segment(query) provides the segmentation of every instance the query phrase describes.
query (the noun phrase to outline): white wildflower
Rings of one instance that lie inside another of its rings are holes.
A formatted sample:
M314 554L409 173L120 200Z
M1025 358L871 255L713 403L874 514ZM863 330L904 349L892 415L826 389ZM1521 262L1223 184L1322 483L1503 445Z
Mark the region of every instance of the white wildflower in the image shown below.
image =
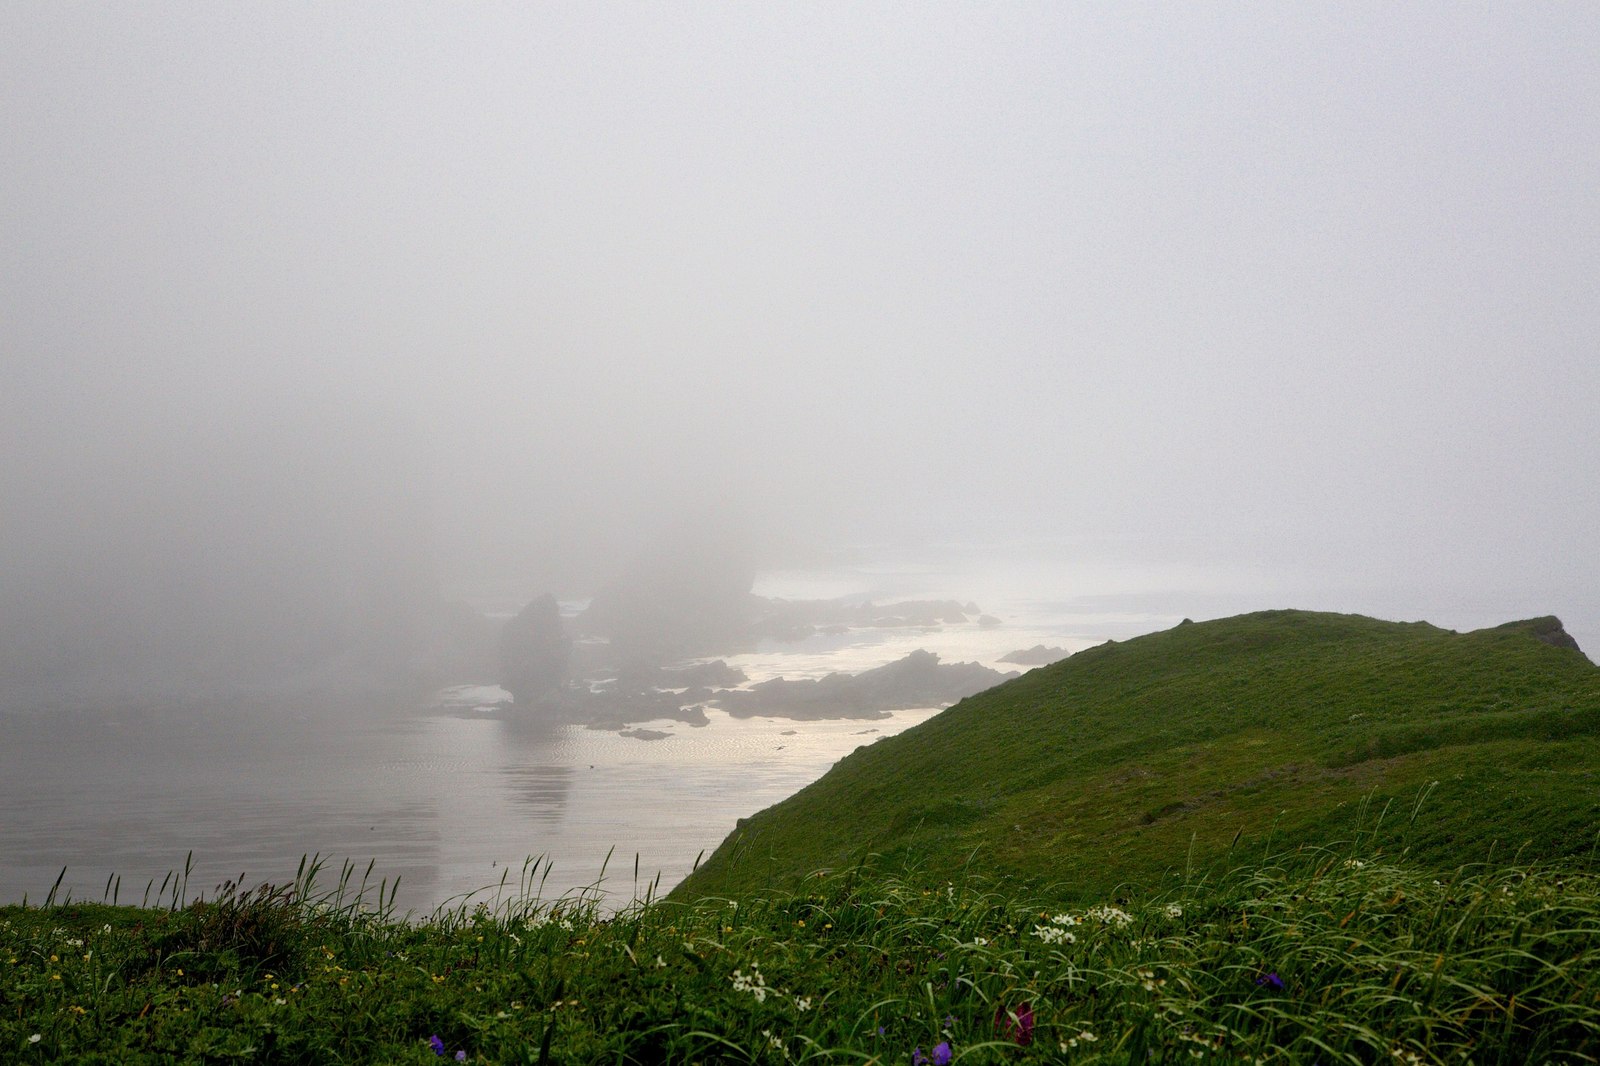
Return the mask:
M1364 868L1367 864L1361 860L1352 858L1344 861L1342 865L1346 868L1359 870Z
M1095 919L1106 925L1113 925L1117 927L1123 927L1132 923L1133 919L1131 915L1118 907L1107 905L1098 905L1088 909L1085 913L1085 917Z
M1098 1038L1092 1031L1082 1030L1077 1035L1061 1042L1060 1048L1064 1052L1077 1047L1080 1043L1085 1044L1096 1042Z
M1164 909L1166 917L1175 919L1183 916L1183 909L1180 905L1174 904L1168 904Z
M765 1002L769 989L757 966L751 965L751 975L747 976L740 970L736 969L733 973L731 979L734 988L738 991L751 993L758 1002Z
M1054 945L1075 943L1076 938L1075 934L1066 929L1055 926L1040 925L1035 927L1033 935L1048 944Z
M1156 977L1155 973L1148 969L1142 968L1136 971L1137 975L1141 980L1143 987L1146 991L1157 991L1166 984L1166 979Z
M812 1001L810 997L802 997L796 996L795 1001L796 1009L801 1012L809 1011L812 1005Z

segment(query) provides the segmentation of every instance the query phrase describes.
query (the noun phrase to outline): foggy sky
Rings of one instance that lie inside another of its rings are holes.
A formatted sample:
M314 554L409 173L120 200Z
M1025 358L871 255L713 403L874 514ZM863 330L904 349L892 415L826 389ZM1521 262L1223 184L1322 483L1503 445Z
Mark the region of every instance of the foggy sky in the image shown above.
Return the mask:
M364 558L386 572L574 591L666 528L736 529L775 554L873 540L1053 540L1198 562L1266 561L1370 583L1417 582L1583 614L1600 586L1600 430L1600 10L1591 5L567 4L73 4L18 2L0 6L0 575L16 605L80 583L86 602L199 574L236 574L244 598L311 556L331 575Z

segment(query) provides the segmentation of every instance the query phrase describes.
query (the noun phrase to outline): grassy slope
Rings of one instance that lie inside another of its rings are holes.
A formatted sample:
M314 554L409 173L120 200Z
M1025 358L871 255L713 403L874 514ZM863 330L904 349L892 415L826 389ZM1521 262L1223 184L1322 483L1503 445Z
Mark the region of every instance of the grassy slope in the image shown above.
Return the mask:
M1206 863L1237 846L1346 840L1390 807L1375 841L1446 868L1523 848L1527 858L1589 862L1600 812L1600 671L1580 653L1536 639L1554 620L1541 619L1458 635L1423 623L1392 623L1354 616L1275 610L1178 628L1088 650L961 702L920 727L852 753L815 784L743 823L676 895L732 894L794 882L816 869L849 865L873 853L939 880L969 861L985 872L1076 897L1162 887L1183 872L1175 863ZM1410 820L1424 792L1426 817Z

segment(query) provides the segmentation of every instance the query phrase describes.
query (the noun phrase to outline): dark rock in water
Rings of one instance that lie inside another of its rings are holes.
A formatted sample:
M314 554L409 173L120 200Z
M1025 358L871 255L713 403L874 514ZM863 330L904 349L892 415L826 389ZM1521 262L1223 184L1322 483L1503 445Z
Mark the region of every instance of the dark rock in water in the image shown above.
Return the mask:
M1046 647L1040 643L1031 648L1014 651L999 659L1000 662L1032 667L1046 665L1068 657L1070 653L1066 649L1057 647Z
M1002 625L1001 619L985 614L978 617L978 623L980 627L987 628L992 628Z
M560 691L566 683L571 643L563 628L558 605L553 595L547 593L529 603L518 615L506 622L501 634L500 651L501 686L511 693L518 705L533 703Z
M646 741L655 741L669 738L673 734L657 730L642 728L621 731L620 736Z
M748 675L742 670L729 666L724 660L718 659L710 662L692 664L680 667L664 668L657 674L656 687L673 688L730 688L748 681Z
M818 680L789 680L780 678L754 685L750 689L724 692L720 700L722 708L735 717L769 716L805 719L880 718L895 710L947 705L1018 675L1004 674L975 663L942 664L934 653L919 649L899 661L855 675L834 673Z

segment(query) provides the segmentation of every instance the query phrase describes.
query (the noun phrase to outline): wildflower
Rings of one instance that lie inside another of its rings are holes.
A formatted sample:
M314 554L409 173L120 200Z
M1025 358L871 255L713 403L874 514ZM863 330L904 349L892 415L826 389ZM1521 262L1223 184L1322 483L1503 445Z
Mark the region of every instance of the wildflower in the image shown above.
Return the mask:
M36 1044L40 1042L42 1038L42 1034L34 1033L28 1039L29 1044Z
M810 997L800 997L798 996L794 998L797 1011L804 1012L811 1009L812 1001Z
M1085 917L1095 919L1106 925L1113 925L1119 928L1131 924L1133 920L1132 916L1125 911L1117 907L1108 905L1098 905L1088 909L1085 913Z
M922 1052L919 1045L913 1049L912 1066L925 1066L930 1061Z
M1026 1046L1032 1043L1035 1019L1030 1003L1022 1003L1014 1009L1008 1009L1003 1006L997 1009L995 1016L995 1030L1003 1032L1005 1037L1022 1046Z
M1183 910L1181 906L1176 904L1168 904L1164 909L1167 917L1175 919L1183 916Z
M1344 861L1342 865L1346 868L1349 868L1358 870L1363 869L1367 864L1363 861L1355 858L1351 858Z
M933 1048L931 1059L932 1066L949 1066L953 1056L951 1047L948 1041L942 1041Z
M467 1054L465 1050L458 1050L454 1057L456 1062L465 1062L467 1059Z
M442 1057L445 1053L445 1046L441 1037L436 1034L432 1034L428 1041L430 1048L436 1056Z
M1257 977L1255 983L1259 986L1270 988L1275 991L1279 991L1283 990L1285 986L1283 981L1276 972L1270 972L1266 974Z
M1157 978L1153 971L1145 968L1140 968L1136 972L1142 983L1143 988L1147 991L1157 991L1167 983L1165 978Z
M752 994L758 1002L765 1002L769 990L757 966L751 965L752 974L747 976L740 970L736 969L731 976L731 981L735 990Z
M1065 943L1069 944L1076 942L1076 935L1068 930L1054 925L1048 926L1035 926L1033 935L1048 944L1056 945Z
M1066 1051L1071 1048L1075 1048L1081 1043L1091 1043L1097 1041L1098 1037L1092 1031L1086 1030L1082 1030L1075 1036L1061 1043L1061 1050Z

